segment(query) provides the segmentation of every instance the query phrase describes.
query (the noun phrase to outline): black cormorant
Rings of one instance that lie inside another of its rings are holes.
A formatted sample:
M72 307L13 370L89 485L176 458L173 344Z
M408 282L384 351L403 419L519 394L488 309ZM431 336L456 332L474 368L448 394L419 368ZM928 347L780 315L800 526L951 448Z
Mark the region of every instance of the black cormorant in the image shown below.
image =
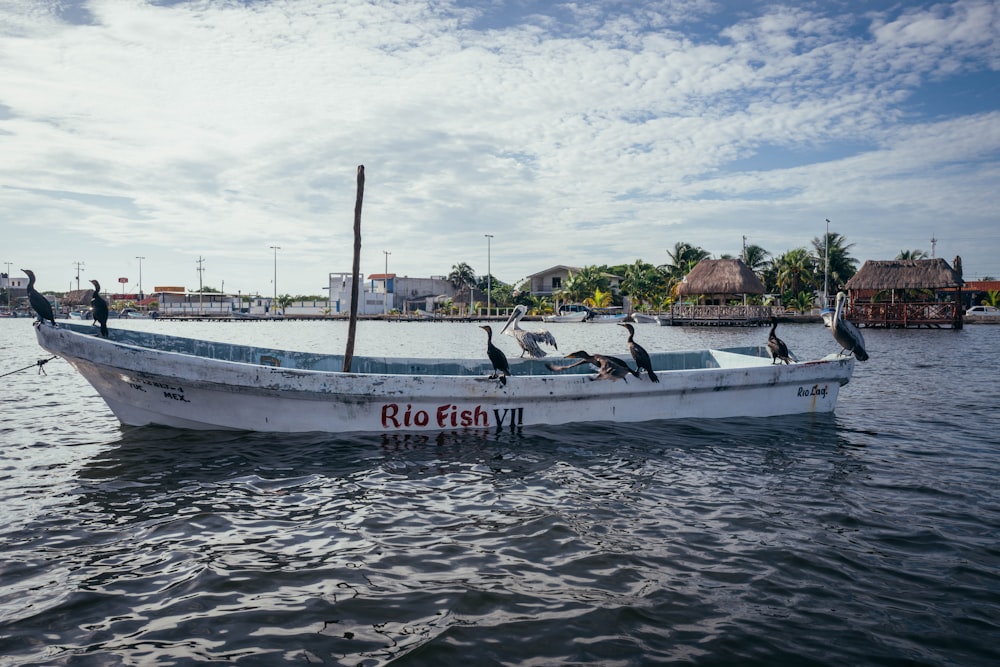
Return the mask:
M488 324L479 326L487 333L487 353L495 371L493 375L489 376L492 379L499 379L501 384L505 385L507 377L511 375L508 361L504 353L492 343L492 329ZM499 373L503 373L502 377Z
M852 354L860 361L868 360L869 356L865 348L865 341L859 329L852 323L844 318L843 305L846 295L842 292L838 292L836 299L836 306L831 327L832 334L837 343L841 345L842 349L841 354L845 352Z
M531 331L519 328L519 321L527 313L527 308L519 303L515 308L500 333L506 332L514 338L522 349L521 358L527 352L531 357L538 358L546 356L546 352L540 348L540 344L546 344L558 349L554 338L548 330Z
M650 357L646 350L640 345L634 341L634 327L628 323L619 323L619 325L625 327L629 333L628 340L628 346L631 354L637 366L636 372L643 369L647 371L649 378L652 382L660 382L653 369Z
M109 308L106 300L101 297L99 293L101 288L98 281L93 279L89 281L94 285L94 290L91 302L93 319L95 323L100 325L100 332L102 336L107 337L108 333L107 323L109 315Z
M35 280L35 276L32 270L26 270L22 269L29 279L26 291L28 296L30 305L37 314L39 323L48 319L55 327L54 315L52 307L48 300L43 296L34 288Z
M557 372L567 370L588 362L597 369L597 374L590 380L612 380L623 379L627 382L626 376L630 374L640 378L638 371L630 368L627 363L618 358L599 354L592 355L582 350L567 354L565 358L574 358L580 361L564 366L557 366L553 364L545 364L549 369Z
M785 342L776 336L776 327L779 320L773 315L770 319L771 323L771 328L768 335L767 348L772 358L772 365L780 361L784 361L785 365L791 362L789 350Z

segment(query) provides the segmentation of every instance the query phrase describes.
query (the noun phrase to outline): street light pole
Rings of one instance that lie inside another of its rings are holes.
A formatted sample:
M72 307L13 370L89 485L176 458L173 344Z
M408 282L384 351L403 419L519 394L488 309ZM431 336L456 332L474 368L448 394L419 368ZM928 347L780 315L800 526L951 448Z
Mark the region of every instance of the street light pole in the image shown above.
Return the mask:
M824 299L823 308L827 308L829 304L828 291L829 258L829 226L830 220L826 218L825 253L824 288Z
M276 284L277 262L277 251L282 248L278 246L269 246L274 252L274 263L273 286L273 300L271 309L273 314L276 308L277 302L277 288Z
M142 261L146 258L142 256L135 256L139 261L139 296L140 302L143 298L142 279Z
M385 272L383 278L384 289L383 302L383 313L384 315L388 313L388 280L389 282L388 273L388 258L391 252L383 250L385 257Z
M490 315L491 307L491 240L493 237L492 233L483 235L487 238L488 248L488 260L487 283L488 281L487 290L487 319Z

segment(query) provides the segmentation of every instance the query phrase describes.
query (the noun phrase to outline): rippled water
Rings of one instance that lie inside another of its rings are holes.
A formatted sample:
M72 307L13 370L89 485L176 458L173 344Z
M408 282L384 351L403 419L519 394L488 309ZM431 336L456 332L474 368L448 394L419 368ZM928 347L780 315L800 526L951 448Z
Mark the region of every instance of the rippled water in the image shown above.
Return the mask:
M0 665L297 664L364 665L642 665L655 664L992 665L1000 661L1000 445L996 356L1000 326L972 325L961 331L865 331L872 360L858 365L834 415L754 420L698 421L402 436L268 435L120 428L91 388L61 360L3 377L0 439ZM462 356L483 354L484 334L472 324L361 323L356 354ZM161 328L168 333L341 353L344 323L129 323L125 326ZM762 343L766 329L695 330L642 325L636 335L651 350ZM43 359L27 320L0 320L0 375ZM617 326L551 325L562 350L624 352L624 331ZM801 359L837 350L823 326L785 324L779 332Z

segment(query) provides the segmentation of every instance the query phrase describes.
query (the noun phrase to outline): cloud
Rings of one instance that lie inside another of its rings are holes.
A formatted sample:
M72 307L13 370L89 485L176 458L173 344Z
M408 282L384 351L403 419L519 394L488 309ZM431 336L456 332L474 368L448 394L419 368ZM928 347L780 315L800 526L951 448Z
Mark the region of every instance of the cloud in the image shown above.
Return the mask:
M710 3L597 3L556 6L544 13L517 14L507 5L447 3L200 2L165 4L111 0L66 5L2 4L4 49L0 53L0 215L10 222L12 239L27 252L41 229L56 240L36 261L66 264L84 255L113 273L122 248L139 248L162 283L183 282L192 258L204 253L231 285L261 283L273 260L268 245L281 245L288 289L314 293L329 272L349 268L355 166L367 165L363 258L369 272L380 270L387 249L398 273L440 275L462 260L485 272L485 233L493 233L493 273L508 281L557 263L663 262L665 249L684 239L717 253L737 252L743 233L773 240L772 253L806 244L815 234L787 228L796 220L833 218L863 258L898 252L900 212L922 231L947 215L995 240L988 179L997 167L996 99L974 114L947 105L928 117L914 102L930 81L958 83L972 73L996 74L997 7L969 0L869 13L766 6L738 15ZM969 270L1000 273L993 250L955 242ZM59 246L59 229L74 243Z

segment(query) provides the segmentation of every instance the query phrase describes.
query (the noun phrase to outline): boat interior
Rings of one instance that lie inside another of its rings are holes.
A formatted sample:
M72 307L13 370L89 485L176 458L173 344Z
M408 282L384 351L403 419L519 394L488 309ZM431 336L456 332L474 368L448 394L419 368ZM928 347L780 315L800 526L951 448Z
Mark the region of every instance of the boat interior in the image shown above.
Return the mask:
M338 372L343 370L343 356L264 348L123 329L111 329L108 340L120 344L223 361L322 372ZM352 360L352 373L363 374L428 375L474 375L491 374L493 370L484 354L484 359L440 359L373 357L355 356ZM751 346L713 350L699 350L650 353L654 367L659 372L664 371L769 365L771 360L764 346ZM541 359L509 359L512 375L554 375L545 364L568 365L575 360L552 355ZM60 322L59 327L90 336L95 334L92 326ZM560 373L592 374L593 370L588 363ZM630 364L634 365L628 356L617 355Z

